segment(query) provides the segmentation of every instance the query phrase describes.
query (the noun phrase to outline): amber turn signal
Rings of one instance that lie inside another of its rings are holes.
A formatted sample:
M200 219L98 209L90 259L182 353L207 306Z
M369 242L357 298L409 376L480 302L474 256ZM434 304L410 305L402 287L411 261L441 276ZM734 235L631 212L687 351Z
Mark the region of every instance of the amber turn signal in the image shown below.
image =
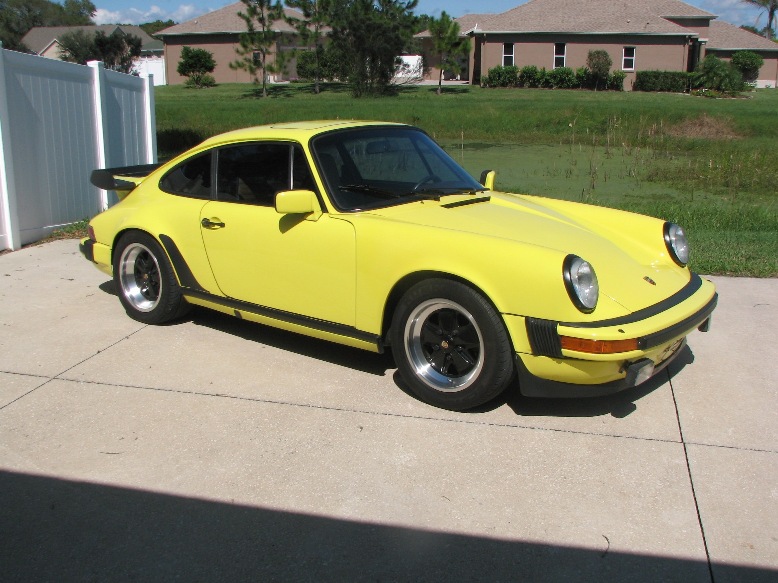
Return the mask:
M593 340L562 336L560 337L562 349L592 354L609 354L634 351L638 349L638 339L614 340Z

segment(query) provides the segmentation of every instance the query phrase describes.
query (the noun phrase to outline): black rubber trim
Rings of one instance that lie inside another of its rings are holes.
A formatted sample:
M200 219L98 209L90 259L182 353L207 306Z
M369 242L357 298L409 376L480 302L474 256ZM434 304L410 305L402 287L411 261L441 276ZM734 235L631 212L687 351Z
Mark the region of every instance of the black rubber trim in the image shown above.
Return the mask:
M218 304L231 309L236 312L246 312L321 331L348 337L376 345L378 352L383 353L383 346L380 336L362 331L350 326L326 321L250 303L209 293L201 290L193 289L184 289L183 294Z
M609 395L629 389L636 386L629 375L623 379L601 384L587 385L568 383L543 379L532 374L528 371L520 356L516 354L516 363L519 382L519 390L522 395L530 397L563 398L595 397ZM683 352L685 342L682 342L674 354L662 362L656 365L650 378L655 377L657 373L665 368Z
M483 202L489 202L492 198L489 196L480 197L449 203L439 205L445 208L453 208L475 204Z
M560 358L562 357L562 351L560 338L557 332L557 321L552 321L528 317L525 321L528 337L533 354L541 356L546 356Z
M95 242L91 240L87 240L79 244L79 249L86 259L94 263L94 251L93 249Z
M685 332L697 327L708 319L715 308L717 304L718 294L715 294L711 301L695 314L668 328L652 334L639 338L638 343L639 348L643 350L649 349L662 344Z
M159 239L162 243L167 253L170 258L179 280L180 287L198 290L204 290L203 286L199 284L174 241L168 235L160 234Z
M610 319L591 322L565 322L559 324L562 326L576 328L596 328L627 324L647 319L661 313L693 296L701 287L703 282L699 275L692 273L690 282L680 290L666 299L658 303L625 316Z

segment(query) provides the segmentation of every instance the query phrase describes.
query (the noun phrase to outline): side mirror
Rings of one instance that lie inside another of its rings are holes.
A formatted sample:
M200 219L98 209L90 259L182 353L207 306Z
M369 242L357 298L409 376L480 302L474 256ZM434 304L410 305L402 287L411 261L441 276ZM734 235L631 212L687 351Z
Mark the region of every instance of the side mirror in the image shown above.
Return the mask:
M289 191L282 191L277 193L275 199L275 209L278 214L309 214L313 213L320 214L321 210L318 200L315 193L309 190L293 190Z
M494 184L496 173L494 170L484 170L481 174L480 178L480 182L483 186L489 190L494 190Z

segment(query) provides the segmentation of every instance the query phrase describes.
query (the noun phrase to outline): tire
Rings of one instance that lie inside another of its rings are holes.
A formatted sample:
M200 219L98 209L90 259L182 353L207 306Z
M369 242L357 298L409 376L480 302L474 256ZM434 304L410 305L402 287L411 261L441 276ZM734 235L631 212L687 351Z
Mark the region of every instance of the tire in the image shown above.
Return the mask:
M189 307L182 295L181 290L168 258L157 241L148 234L136 231L125 234L119 240L116 246L113 269L114 281L120 300L128 315L138 321L148 324L161 324L179 317L185 313Z
M502 319L492 305L479 293L462 283L440 279L429 279L414 285L402 297L393 316L390 338L393 352L400 374L413 393L423 401L441 408L458 411L469 409L485 403L500 395L514 376L513 349Z

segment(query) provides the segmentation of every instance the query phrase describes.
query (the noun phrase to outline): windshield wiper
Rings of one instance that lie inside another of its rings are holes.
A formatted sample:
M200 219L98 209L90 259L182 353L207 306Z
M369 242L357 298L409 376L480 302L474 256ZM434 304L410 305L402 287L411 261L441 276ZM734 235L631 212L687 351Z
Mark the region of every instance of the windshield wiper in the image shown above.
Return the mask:
M337 188L341 190L375 195L387 199L393 199L400 198L401 196L393 192L368 185L362 184L351 184L347 185L341 185Z

